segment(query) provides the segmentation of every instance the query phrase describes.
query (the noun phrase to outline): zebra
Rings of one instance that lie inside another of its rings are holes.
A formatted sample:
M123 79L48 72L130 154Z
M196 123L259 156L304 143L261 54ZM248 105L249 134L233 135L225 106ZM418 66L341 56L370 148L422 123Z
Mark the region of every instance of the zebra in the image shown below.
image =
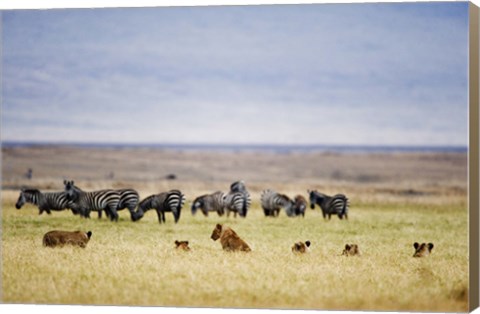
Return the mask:
M294 199L294 208L292 217L293 216L297 216L302 215L304 218L305 214L305 209L306 209L308 204L306 199L301 195L296 195Z
M98 211L98 217L101 218L101 211L105 210L107 215L111 221L118 221L118 215L117 211L120 201L120 194L118 191L109 189L89 192L86 192L74 185L74 181L70 181L64 180L65 190L69 199L73 202L73 209L78 212L83 216L90 219L90 211Z
M137 191L133 189L127 188L128 189L123 189L117 190L120 194L120 199L118 204L117 211L121 210L125 208L128 208L132 221L134 220L135 210L138 204L139 200L139 195Z
M193 201L191 211L194 216L199 208L206 217L209 211L216 211L219 216L223 216L224 212L224 203L223 199L224 197L224 193L220 191L217 191L211 194L206 194L198 197Z
M245 208L241 211L245 214L241 217L246 217L246 215L251 204L251 198L249 193L246 188L245 184L246 183L242 180L234 182L230 185L230 199L237 198L238 198L238 196L234 196L235 193L242 193L243 195ZM235 206L231 206L229 207L233 209L234 212L236 217L236 213L235 208L239 208L241 207L239 205ZM237 212L241 212L238 209L237 210Z
M237 181L232 183L230 186L230 191L233 192L247 192L245 184L243 180L240 181Z
M29 203L35 205L39 208L39 213L40 215L44 212L51 215L51 210L60 211L66 209L72 209L72 202L68 200L68 198L65 192L46 192L42 193L40 190L33 188L22 188L18 199L15 205L16 209L20 209L25 203Z
M328 214L328 219L330 220L332 214L336 214L341 219L345 218L348 219L348 198L343 194L337 194L333 196L329 196L315 190L313 191L309 191L310 207L314 209L316 205L320 206L324 218L326 219Z
M227 213L228 218L231 212L235 213L234 214L235 219L238 213L241 217L245 218L251 203L250 195L246 192L247 193L239 192L230 192L224 195L223 199L224 207Z
M180 218L181 210L185 201L185 197L180 190L170 190L170 191L157 194L151 195L142 200L138 205L137 210L132 217L133 221L137 221L143 217L146 211L150 209L155 209L157 212L159 223L165 223L165 212L172 212L176 224Z
M281 208L284 208L288 216L292 216L292 212L294 212L294 202L287 196L283 194L280 194L272 190L269 189L262 191L261 200L261 205L264 212L265 216L278 216Z
M128 208L133 221L133 215L138 204L139 199L139 195L137 191L133 189L129 188L116 190L119 193L120 197L119 201L118 206L116 209L117 212L123 209ZM98 217L101 218L102 216L102 210L98 210ZM109 211L105 209L107 216L108 218L109 216ZM80 188L74 185L74 186L77 190L82 191Z

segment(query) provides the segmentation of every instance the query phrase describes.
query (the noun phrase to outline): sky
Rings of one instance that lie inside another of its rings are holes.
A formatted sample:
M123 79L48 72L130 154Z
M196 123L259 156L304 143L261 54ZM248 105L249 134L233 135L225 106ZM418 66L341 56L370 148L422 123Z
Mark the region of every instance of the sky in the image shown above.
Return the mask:
M468 2L431 2L427 3L389 3L136 8L27 10L3 10L2 15L3 39L1 141L34 142L169 144L265 144L466 146L468 142Z

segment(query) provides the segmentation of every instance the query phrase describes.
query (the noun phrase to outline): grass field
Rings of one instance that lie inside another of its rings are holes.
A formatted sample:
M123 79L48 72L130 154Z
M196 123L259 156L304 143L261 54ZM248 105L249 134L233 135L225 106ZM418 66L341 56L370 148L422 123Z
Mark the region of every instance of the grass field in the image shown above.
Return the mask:
M36 209L28 208L17 210L7 201L3 207L3 301L10 303L89 304L264 308L339 309L445 311L467 311L468 261L466 204L461 202L439 205L391 204L355 204L349 222L335 219L325 223L318 210L308 212L305 218L288 218L284 215L276 219L266 219L256 203L246 219L192 216L186 207L179 223L175 225L171 216L167 216L167 224L159 226L155 212L148 212L145 218L135 224L129 221L127 212L122 212L119 223L112 223L104 219L81 219L66 212L38 216ZM44 233L54 229L93 231L92 239L86 249L74 248L52 249L42 247L41 240ZM254 249L250 254L222 252L220 244L208 238L216 223L224 223L233 228ZM412 258L414 241L435 243L433 254L427 258L419 259ZM298 240L311 240L312 246L310 254L296 257L290 250L291 245ZM358 243L362 252L361 258L340 256L345 243ZM190 240L191 252L176 252L173 242L177 240Z
M395 175L389 182L361 182L324 180L315 187L323 188L326 193L343 192L349 196L351 204L349 221L341 221L333 216L331 221L324 221L320 211L308 209L305 218L289 218L282 212L279 218L265 218L259 206L260 188L272 186L292 196L309 188L313 178L299 178L297 184L285 180L280 183L255 181L252 173L245 173L250 177L253 203L246 219L196 215L190 214L190 202L193 198L218 186L218 182L183 180L168 182L133 181L143 198L156 190L178 187L188 196L179 223L174 225L172 215L167 213L166 225L159 225L155 211L148 212L142 220L132 223L126 210L120 212L120 221L116 223L97 218L83 219L65 211L39 216L36 208L29 204L17 211L14 206L19 191L14 188L2 190L2 302L10 303L69 304L254 308L283 308L337 310L370 310L463 312L468 310L468 220L465 182L462 176L438 176L445 167L442 163L455 165L450 158L430 159L428 171L419 175L423 180L403 178L397 184ZM42 247L42 235L53 229L93 231L93 236L86 249L68 247L54 249ZM253 248L251 253L225 253L219 243L211 240L210 235L216 223L223 223L233 228ZM413 242L432 242L436 245L428 258L413 258ZM293 255L290 249L295 241L312 241L311 253L301 256ZM345 243L357 243L363 254L359 257L340 256ZM3 168L3 184L12 186L21 181L13 168ZM121 186L125 184L94 179L79 184L91 187ZM179 252L174 249L174 240L190 240L191 252ZM42 178L33 185L61 184L61 178ZM4 159L4 167L15 163ZM94 176L96 172L90 169L89 175ZM358 178L352 170L351 177Z

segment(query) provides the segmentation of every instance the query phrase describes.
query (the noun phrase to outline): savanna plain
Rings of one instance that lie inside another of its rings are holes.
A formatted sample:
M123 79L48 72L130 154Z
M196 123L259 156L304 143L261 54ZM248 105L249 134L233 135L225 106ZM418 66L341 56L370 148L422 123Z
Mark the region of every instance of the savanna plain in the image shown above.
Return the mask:
M468 170L466 153L414 152L371 153L222 151L182 150L134 147L126 148L55 146L2 147L2 303L12 303L113 305L291 309L424 311L459 312L468 311ZM66 211L39 214L37 207L29 204L17 211L15 204L22 186L35 187L45 192L63 190L63 179L75 180L76 185L88 191L109 188L131 187L138 191L141 199L153 194L179 188L187 198L177 225L170 213L166 213L166 224L159 224L155 211L148 211L140 221L131 222L128 210L119 211L119 222L112 222L93 213L88 220ZM307 190L315 189L326 194L344 193L350 200L349 219L325 221L318 207L314 210L308 208L305 217L289 218L283 211L278 218L264 217L260 204L261 191L269 188L293 197L299 193L307 198ZM227 192L231 183L243 179L252 197L252 205L246 218L220 217L213 212L206 218L199 212L194 216L190 212L191 203L196 196L220 190ZM92 238L85 249L73 247L47 248L42 246L42 235L51 230L92 231ZM217 222L233 228L253 249L248 253L229 253L223 251L220 244L209 238ZM413 242L433 242L434 246L430 257L414 258ZM307 240L312 242L309 254L294 255L290 248L295 242ZM341 256L346 243L357 243L363 255L351 257ZM191 252L176 251L174 240L189 240ZM28 167L33 170L31 180L25 176Z

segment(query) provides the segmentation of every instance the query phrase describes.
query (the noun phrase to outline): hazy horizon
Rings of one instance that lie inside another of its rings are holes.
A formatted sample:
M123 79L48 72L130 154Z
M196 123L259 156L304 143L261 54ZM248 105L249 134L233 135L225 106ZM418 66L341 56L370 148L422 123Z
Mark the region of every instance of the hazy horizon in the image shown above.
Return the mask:
M8 141L1 144L2 148L31 147L64 147L97 148L102 149L106 148L121 149L125 148L128 149L158 149L186 151L196 150L201 151L246 151L269 152L283 153L292 152L323 152L346 153L382 153L405 152L429 152L464 153L468 152L468 146L456 145L352 145L332 144L328 145L320 144L281 144L259 143L250 144L206 143L137 143L115 142L96 143L80 142L22 142Z

